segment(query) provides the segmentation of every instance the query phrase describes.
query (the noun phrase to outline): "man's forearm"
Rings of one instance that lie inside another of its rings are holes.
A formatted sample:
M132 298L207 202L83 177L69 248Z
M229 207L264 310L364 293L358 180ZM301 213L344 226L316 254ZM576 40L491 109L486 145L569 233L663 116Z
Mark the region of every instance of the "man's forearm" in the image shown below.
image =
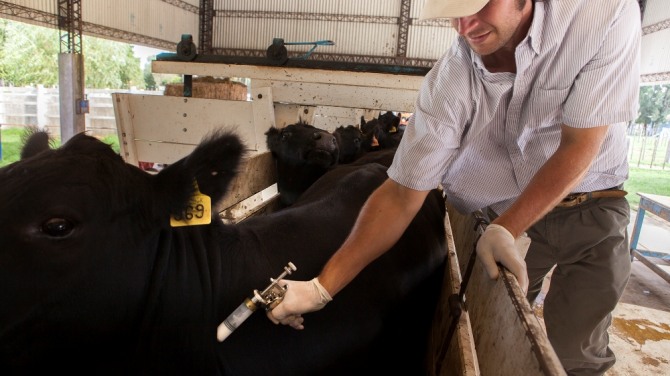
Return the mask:
M371 195L361 210L352 230L343 244L327 263L318 277L320 283L333 297L343 288L365 267L392 247L402 235L422 205L428 192L416 191L405 188L389 179Z
M582 179L591 165L598 152L607 132L608 127L604 126L585 129L577 129L563 126L561 144L549 160L545 163L511 207L492 222L503 225L515 238L519 236L558 204Z

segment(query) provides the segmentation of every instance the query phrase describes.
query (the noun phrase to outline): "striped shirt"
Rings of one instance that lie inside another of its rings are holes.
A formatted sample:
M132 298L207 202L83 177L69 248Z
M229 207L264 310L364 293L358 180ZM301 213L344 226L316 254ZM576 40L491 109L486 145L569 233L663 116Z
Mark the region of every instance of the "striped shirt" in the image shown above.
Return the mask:
M479 55L472 51L462 37L458 38L448 52L439 59L423 81L412 117L388 173L390 178L402 185L419 190L433 189L441 184L450 202L460 211L466 213L489 206L499 213L504 212L520 194L536 173L559 146L562 124L577 128L610 125L601 150L583 179L572 191L583 192L609 188L623 183L628 176L626 125L637 117L639 85L639 64L641 28L639 7L636 0L536 0L534 6L533 20L527 36L515 50L517 73L491 73L485 68Z

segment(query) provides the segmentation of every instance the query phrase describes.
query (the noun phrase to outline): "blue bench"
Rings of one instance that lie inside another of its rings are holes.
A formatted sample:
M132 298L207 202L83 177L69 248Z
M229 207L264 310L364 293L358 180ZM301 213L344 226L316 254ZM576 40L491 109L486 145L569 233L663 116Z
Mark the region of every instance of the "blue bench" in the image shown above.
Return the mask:
M658 195L642 193L637 192L640 197L639 209L637 213L631 237L630 252L632 261L636 258L646 265L657 274L670 283L670 274L651 261L646 257L663 257L660 253L638 250L637 247L644 218L646 211L650 212L664 220L670 222L670 197ZM667 241L670 243L670 236Z

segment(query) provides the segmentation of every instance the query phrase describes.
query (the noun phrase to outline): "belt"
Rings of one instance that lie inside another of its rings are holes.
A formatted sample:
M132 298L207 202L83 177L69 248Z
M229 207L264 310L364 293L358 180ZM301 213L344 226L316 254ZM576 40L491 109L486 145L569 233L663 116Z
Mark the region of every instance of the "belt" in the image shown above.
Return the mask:
M555 206L563 208L575 206L580 204L588 200L598 198L618 198L626 196L627 192L619 187L615 187L610 189L588 192L572 193L567 196L560 202Z

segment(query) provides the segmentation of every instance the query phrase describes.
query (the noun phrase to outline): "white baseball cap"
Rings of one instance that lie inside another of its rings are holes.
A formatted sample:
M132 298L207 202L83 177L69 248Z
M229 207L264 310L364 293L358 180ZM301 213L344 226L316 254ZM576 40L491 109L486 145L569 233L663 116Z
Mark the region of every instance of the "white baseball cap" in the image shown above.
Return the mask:
M420 14L419 20L424 20L438 18L455 18L469 16L479 12L490 0L426 0Z

